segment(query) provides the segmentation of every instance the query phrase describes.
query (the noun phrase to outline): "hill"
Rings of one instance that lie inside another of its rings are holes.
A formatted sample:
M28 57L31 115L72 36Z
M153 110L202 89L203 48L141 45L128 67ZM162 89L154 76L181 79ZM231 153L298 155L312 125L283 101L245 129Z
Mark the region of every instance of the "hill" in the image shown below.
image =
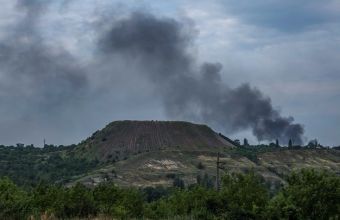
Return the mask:
M187 150L196 151L204 150L213 151L234 147L234 143L214 132L209 126L180 121L116 121L109 124L103 129L94 133L93 135L80 144L77 150L77 153L86 157L94 157L100 161L105 162L109 161L114 162L125 158L133 154L153 151L168 150L179 150L183 151Z
M187 185L202 181L213 186L216 176L216 154L220 152L223 165L223 172L247 172L252 169L263 177L270 186L274 189L284 183L286 175L293 170L309 167L331 170L336 173L340 174L340 151L333 149L311 149L307 148L289 149L285 147L276 147L266 145L240 146L235 146L229 138L217 133L207 126L177 121L116 121L108 125L77 145L65 146L46 146L42 148L36 148L32 146L0 146L0 177L7 176L14 180L18 185L31 186L42 181L50 183L59 183L70 185L79 182L92 186L104 181L110 181L123 186L170 186L175 182L182 181Z

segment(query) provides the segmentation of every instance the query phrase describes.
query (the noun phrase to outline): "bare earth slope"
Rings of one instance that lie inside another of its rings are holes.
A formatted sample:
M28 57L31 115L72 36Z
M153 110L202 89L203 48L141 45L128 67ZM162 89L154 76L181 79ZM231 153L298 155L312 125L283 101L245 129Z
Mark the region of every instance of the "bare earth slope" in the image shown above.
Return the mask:
M96 132L89 138L79 145L78 150L80 154L84 154L91 157L94 156L101 161L117 161L123 159L131 154L168 149L179 150L210 150L233 147L234 145L223 138L206 125L200 125L187 122L177 121L116 121L111 123L101 130Z
M113 181L122 186L137 186L139 187L163 185L168 186L172 185L174 176L181 178L188 185L196 182L198 176L208 175L214 181L216 174L216 152L208 151L189 151L167 150L161 150L133 155L125 160L103 166L103 167L76 180L89 185L95 185L100 182L108 180ZM283 150L258 154L258 161L255 162L245 157L238 155L230 154L228 150L223 153L220 159L224 162L224 172L246 172L252 169L266 180L272 187L276 188L283 183L286 176L293 170L305 168L313 168L330 170L340 174L340 152L333 150L320 149L318 150L314 149L292 150L285 149ZM199 168L198 164L204 165Z

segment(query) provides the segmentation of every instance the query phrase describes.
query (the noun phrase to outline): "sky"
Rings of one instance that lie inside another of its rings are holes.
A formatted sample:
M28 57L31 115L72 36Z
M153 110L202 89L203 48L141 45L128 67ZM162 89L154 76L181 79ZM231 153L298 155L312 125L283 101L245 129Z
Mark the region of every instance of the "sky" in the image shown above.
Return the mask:
M0 144L9 145L19 143L42 145L44 138L50 144L70 144L79 142L110 122L116 120L186 120L206 124L234 139L248 138L253 143L273 141L276 137L285 144L290 137L297 143L304 142L317 138L322 145L340 146L340 2L336 0L254 0L214 0L209 1L195 0L154 1L150 0L56 0L52 1L34 0L0 0Z

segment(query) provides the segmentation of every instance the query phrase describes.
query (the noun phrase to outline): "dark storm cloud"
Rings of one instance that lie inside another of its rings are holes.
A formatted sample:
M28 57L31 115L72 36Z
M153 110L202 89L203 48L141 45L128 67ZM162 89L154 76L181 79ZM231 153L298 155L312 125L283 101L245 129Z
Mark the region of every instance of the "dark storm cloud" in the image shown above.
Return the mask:
M147 74L152 74L152 78L155 80L164 80L164 77L172 78L183 71L188 71L191 63L191 59L184 49L191 43L191 37L186 35L181 34L181 26L182 25L171 19L159 20L150 15L139 12L134 12L129 20L122 20L112 25L114 26L98 44L104 53L120 53L140 59L145 63L152 64L156 68L161 68L162 74L161 76L157 71L151 71Z
M81 101L86 94L88 86L86 71L78 64L78 60L59 45L54 45L46 43L44 38L41 33L41 23L49 6L48 1L40 1L20 0L16 5L18 16L14 24L6 28L6 35L3 36L0 42L0 101L1 105L0 109L1 119L0 128L1 134L0 138L1 144L12 144L23 140L25 144L35 143L36 144L46 137L50 142L53 137L56 143L65 143L64 139L70 138L64 134L72 128L72 119L82 115L82 108ZM62 137L61 132L66 136ZM74 114L70 118L70 114Z
M191 28L172 19L160 18L144 13L133 13L130 17L114 22L111 29L103 34L99 42L99 46L104 56L118 55L123 57L130 63L139 63L141 69L135 74L147 77L154 86L161 97L164 104L164 108L170 118L175 119L193 120L210 124L222 128L229 133L251 128L258 140L271 140L278 139L287 142L291 137L296 144L302 143L303 127L299 124L295 124L293 117L284 117L272 107L271 100L255 88L245 84L235 88L231 88L223 83L220 76L222 65L218 63L205 63L199 66L189 51L193 38Z
M286 1L278 0L259 0L255 1L249 0L242 1L232 0L228 0L223 3L228 13L235 16L241 20L254 25L272 28L283 31L292 32L301 31L309 27L322 24L340 19L338 12L332 8L331 4L335 1L331 0L322 1L318 0L284 0Z
M49 1L35 0L17 0L17 5L18 9L23 10L27 13L28 16L32 17L36 17L46 9L46 8L50 3Z
M7 94L0 97L2 99L11 99L11 97L21 97L24 102L31 102L32 106L26 106L31 109L36 107L40 110L44 110L44 108L52 108L50 109L62 108L64 104L81 94L81 90L87 85L87 80L83 69L77 65L77 61L68 53L63 48L56 46L47 46L44 41L39 32L38 27L40 19L48 5L45 1L18 1L17 7L22 13L22 18L17 21L17 23L8 30L8 34L0 44L0 62L2 82L8 87L3 89L0 94ZM7 90L9 86L12 90Z

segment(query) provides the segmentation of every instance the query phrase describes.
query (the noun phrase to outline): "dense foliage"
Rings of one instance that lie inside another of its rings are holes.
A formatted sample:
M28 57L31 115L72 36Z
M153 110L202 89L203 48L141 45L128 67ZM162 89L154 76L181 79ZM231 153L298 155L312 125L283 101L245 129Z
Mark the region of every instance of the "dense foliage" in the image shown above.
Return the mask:
M58 218L82 218L98 216L122 219L138 218L155 219L274 219L338 219L340 211L340 177L328 172L308 169L292 173L287 180L287 184L273 196L270 195L261 178L256 175L252 171L246 174L227 174L222 181L222 187L220 191L197 184L184 188L175 187L167 189L161 187L140 189L132 188L120 188L109 182L102 183L92 188L88 188L80 184L67 188L60 186L41 183L34 188L25 190L17 186L9 178L1 178L0 183L0 219L26 219L30 217L51 216Z
M0 176L6 176L13 180L18 185L27 187L36 185L41 181L52 183L67 181L70 178L76 175L83 174L95 167L98 162L94 160L90 161L83 158L78 158L72 153L72 149L76 146L57 146L47 145L43 148L37 148L30 145L25 147L20 145L16 146L0 146Z

